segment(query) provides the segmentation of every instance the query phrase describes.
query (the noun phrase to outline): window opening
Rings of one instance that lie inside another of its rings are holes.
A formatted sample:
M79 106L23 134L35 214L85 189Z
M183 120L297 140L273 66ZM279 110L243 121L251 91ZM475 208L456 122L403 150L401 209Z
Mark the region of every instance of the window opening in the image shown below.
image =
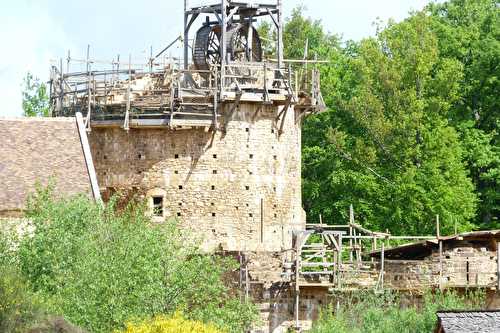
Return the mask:
M156 196L154 197L153 198L153 215L162 217L163 215L163 197L161 196Z

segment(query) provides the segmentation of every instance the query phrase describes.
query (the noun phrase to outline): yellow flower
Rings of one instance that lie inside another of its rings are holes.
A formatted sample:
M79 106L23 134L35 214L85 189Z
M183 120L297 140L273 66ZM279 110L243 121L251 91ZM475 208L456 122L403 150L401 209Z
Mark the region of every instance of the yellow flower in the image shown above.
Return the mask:
M173 316L169 317L161 316L154 317L154 318L136 323L127 323L125 330L114 332L117 333L226 333L220 330L212 324L207 324L197 321L185 319L181 312L176 312Z

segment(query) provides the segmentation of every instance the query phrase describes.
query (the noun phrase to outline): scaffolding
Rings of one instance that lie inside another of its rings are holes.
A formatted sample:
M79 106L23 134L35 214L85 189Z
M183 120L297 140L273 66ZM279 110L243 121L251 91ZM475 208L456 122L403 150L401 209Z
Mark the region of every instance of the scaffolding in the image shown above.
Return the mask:
M378 293L388 289L399 291L420 292L429 289L464 288L488 288L500 290L500 230L473 232L442 237L439 232L439 216L436 216L436 235L422 236L396 236L386 232L374 232L355 223L353 207L351 205L348 224L324 224L320 216L320 223L306 224L306 230L295 232L293 239L293 254L289 262L285 263L284 267L290 267L283 274L284 279L289 282L295 295L294 310L296 330L300 330L299 309L301 290L309 288L324 288L331 292L353 292L363 290L372 290ZM481 244L479 250L475 252L474 241ZM407 258L398 258L401 253L406 254ZM469 248L470 252L464 252L464 248Z
M80 111L85 117L87 128L99 126L118 126L127 130L132 127L157 127L202 126L217 130L224 112L236 109L240 103L255 103L283 107L276 119L281 122L280 131L289 108L293 106L300 112L299 119L303 116L324 110L325 106L320 89L320 77L318 67L307 68L308 61L297 67L297 61L283 59L283 44L281 0L273 4L259 4L240 1L221 0L214 4L191 7L184 0L184 29L182 38L177 38L154 57L153 52L146 63L132 63L130 55L128 61L120 61L120 57L111 61L101 61L90 58L90 46L85 59L73 59L68 52L65 72L62 59L57 67L52 65L50 79L51 110L53 116L70 116ZM257 31L252 25L257 19L268 17L274 22L277 33L276 48L277 59L264 60ZM179 41L183 44L183 59L164 57L165 52ZM196 35L193 46L189 45L189 35L192 25L202 14L207 16ZM84 70L74 72L70 69L76 63L86 66ZM193 55L190 61L190 47ZM297 73L291 68L298 69Z

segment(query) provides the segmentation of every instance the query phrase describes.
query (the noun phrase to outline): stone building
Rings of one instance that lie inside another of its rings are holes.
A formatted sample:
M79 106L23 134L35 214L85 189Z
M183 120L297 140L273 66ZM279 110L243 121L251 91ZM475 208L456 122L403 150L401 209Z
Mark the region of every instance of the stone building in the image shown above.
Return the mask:
M0 149L0 173L3 191L0 191L0 215L21 215L26 197L37 180L45 184L50 177L55 178L56 192L65 195L83 193L107 200L116 192L144 200L155 223L176 219L199 240L206 251L217 251L236 257L242 263L238 283L243 297L251 297L260 305L262 324L255 332L287 332L289 328L308 328L324 306L331 301L330 290L347 291L369 289L421 290L425 288L499 288L498 244L500 231L479 232L443 237L370 252L365 251L363 240L384 243L391 235L369 231L354 223L354 214L343 230L328 230L321 226L307 231L301 197L301 124L304 118L325 108L321 93L319 72L312 61L284 60L283 55L283 26L281 0L273 4L242 1L219 0L199 6L184 8L184 61L159 58L169 47L142 65L112 61L111 68L96 67L104 62L86 56L86 71L64 71L63 65L52 67L50 86L53 119L0 120L0 133L7 137ZM266 59L254 21L268 17L276 27L275 59ZM205 20L194 35L190 33L191 26L204 15ZM66 68L79 61L68 56ZM356 228L368 235L356 234Z
M463 233L394 247L384 251L384 282L392 289L398 289L402 290L430 288L434 287L449 288L498 288L498 274L500 267L498 256L500 237L500 230L489 230ZM374 258L381 259L381 251L379 250L371 253Z
M225 130L211 131L204 127L153 128L131 127L128 131L114 127L94 127L89 135L90 144L95 163L98 180L104 197L108 197L112 192L133 190L148 201L153 220L160 222L166 219L177 219L185 226L203 237L204 248L228 251L278 251L291 246L292 230L304 228L305 218L301 203L301 158L300 115L291 106L283 126L283 134L279 134L279 123L276 118L284 106L262 105L241 101L239 107L231 113L228 107L222 107L220 121Z
M156 222L174 219L201 239L204 249L234 252L259 251L271 252L291 248L293 231L305 230L305 216L301 200L301 123L304 116L324 109L319 86L319 73L317 69L287 66L283 58L281 1L271 4L222 0L210 5L189 8L185 2L184 64L180 66L173 62L163 62L152 58L146 68L125 63L109 69L91 69L93 61L87 60L87 73L62 73L62 68L53 68L51 76L53 116L64 116L82 112L88 125L89 141L96 168L98 182L104 199L118 192L144 199L149 207L149 213ZM254 19L266 17L277 25L277 62L265 61L259 33L253 26ZM206 19L194 36L191 58L189 52L190 27L203 14Z
M282 295L291 293L282 275L283 264L289 257L294 235L305 230L305 216L301 200L301 123L306 116L324 110L324 103L321 96L319 72L314 63L286 62L283 58L283 21L281 0L269 2L216 0L192 8L184 1L184 55L182 63L160 57L165 49L143 66L129 63L112 62L111 68L98 67L102 62L86 57L86 71L71 72L72 60L68 57L66 74L62 65L51 72L51 97L53 117L71 116L80 112L84 115L98 182L104 201L116 193L145 200L154 223L161 223L169 219L177 219L180 225L201 241L202 247L208 251L219 251L235 257L242 263L239 286L261 304L264 324L258 332L285 332L290 325L291 315L273 311L272 300L281 296L274 294L278 285L284 288ZM263 46L253 22L266 18L276 27L275 59L266 59ZM196 21L201 25L193 35L191 28Z

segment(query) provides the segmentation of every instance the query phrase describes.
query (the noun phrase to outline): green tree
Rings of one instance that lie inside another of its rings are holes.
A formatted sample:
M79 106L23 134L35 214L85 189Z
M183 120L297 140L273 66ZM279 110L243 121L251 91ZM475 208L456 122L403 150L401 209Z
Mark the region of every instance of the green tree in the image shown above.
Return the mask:
M299 6L292 10L291 16L285 20L283 37L284 41L284 57L291 59L303 59L307 40L308 59L313 59L315 55L321 58L326 57L328 53L337 48L339 44L339 40L338 36L324 32L321 21L312 19L312 18L303 16L303 12L307 9L303 6Z
M33 236L24 238L20 244L18 254L21 271L52 312L64 315L67 319L93 332L108 332L121 327L128 320L149 318L158 314L169 314L182 309L188 318L209 321L231 332L243 332L256 317L256 308L249 303L241 303L230 294L222 279L222 273L235 268L235 262L201 253L188 235L183 235L173 222L159 225L152 225L140 207L132 205L121 211L117 211L112 202L104 208L84 197L56 200L52 198L51 191L40 191L29 203L27 216L35 225ZM234 316L232 312L237 312L240 316Z
M36 322L43 313L40 304L33 294L26 282L22 277L16 266L12 248L12 244L6 232L0 230L0 332L24 333L35 322Z
M332 51L336 51L339 47L340 43L340 38L336 35L331 34L324 32L321 21L313 19L302 15L306 10L306 6L298 6L292 10L291 16L285 20L284 25L283 39L284 49L284 57L288 59L303 59L307 48L307 59L312 60L316 56L323 58L327 57ZM258 29L262 42L264 53L269 57L276 57L275 43L277 36L275 27L273 23L266 21L259 25Z
M460 230L468 230L475 213L476 197L463 160L465 153L456 130L449 124L448 115L453 104L460 98L459 83L462 78L462 66L457 60L439 57L437 38L431 29L431 18L417 12L403 23L391 23L379 32L376 38L365 39L359 43L349 43L341 52L331 52L331 70L323 71L323 93L330 110L322 115L310 118L304 125L304 205L314 219L320 213L330 221L344 219L349 204L355 204L358 218L367 226L381 230L389 229L396 233L434 233L434 215L442 215L444 232L452 232L455 221L459 222Z
M470 174L480 198L479 211L479 220L485 228L493 228L498 226L500 214L500 139L499 133L500 83L500 8L498 0L452 0L441 4L431 4L425 9L426 13L432 17L432 29L439 41L439 51L442 57L447 57L459 62L463 68L463 78L460 82L460 88L461 98L455 102L449 113L450 122L458 129L467 151L467 162Z
M29 71L23 81L22 102L22 107L24 112L24 116L29 117L48 117L50 114L49 101L49 97L47 93L47 88L45 83L41 83L39 79L33 76Z

